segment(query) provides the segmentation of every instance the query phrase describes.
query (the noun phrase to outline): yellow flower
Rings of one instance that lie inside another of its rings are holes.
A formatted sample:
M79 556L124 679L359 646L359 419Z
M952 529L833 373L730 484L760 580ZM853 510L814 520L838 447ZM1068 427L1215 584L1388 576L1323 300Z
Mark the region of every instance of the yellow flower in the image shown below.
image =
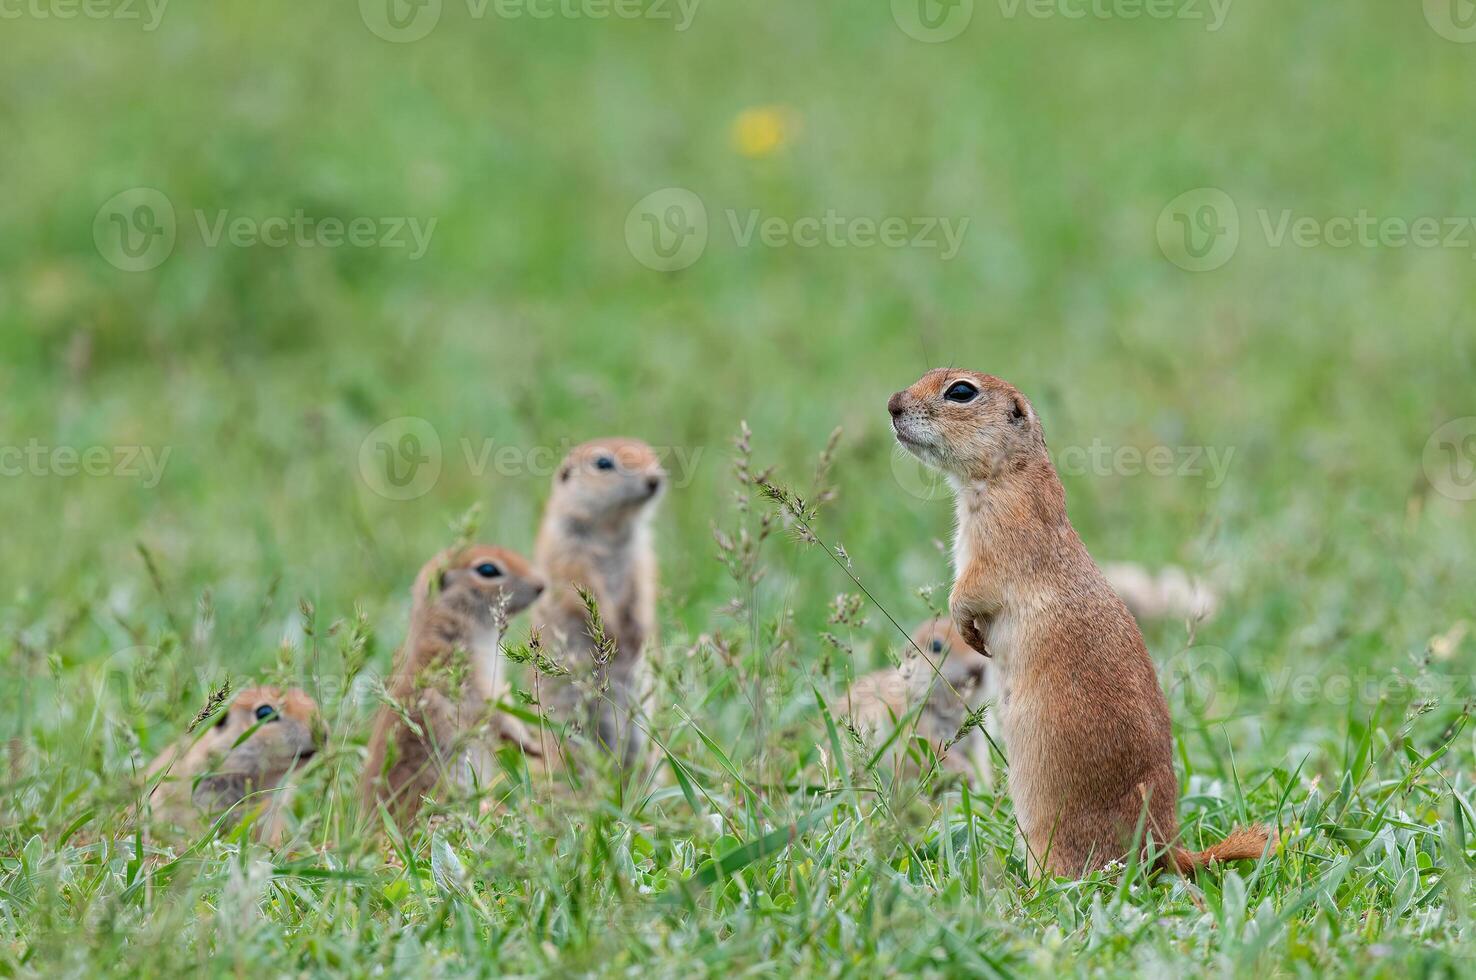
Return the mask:
M732 128L733 144L740 154L752 158L769 156L786 147L797 135L799 124L798 117L791 109L781 106L761 106L744 110L735 118Z

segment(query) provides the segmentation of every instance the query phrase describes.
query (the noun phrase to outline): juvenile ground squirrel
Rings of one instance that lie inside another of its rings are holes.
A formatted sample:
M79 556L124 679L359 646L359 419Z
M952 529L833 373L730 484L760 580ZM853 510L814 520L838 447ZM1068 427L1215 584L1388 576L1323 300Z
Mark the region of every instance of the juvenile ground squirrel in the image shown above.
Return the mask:
M958 529L954 549L955 579L949 610L961 635L973 648L992 656L1005 696L1001 720L1009 766L1009 790L1035 867L1075 876L1126 854L1140 821L1156 846L1167 846L1162 865L1186 873L1214 861L1260 858L1271 835L1262 827L1247 827L1205 851L1190 852L1176 846L1178 781L1173 765L1170 715L1137 624L1090 557L1066 516L1064 491L1046 449L1042 429L1033 407L1017 389L996 377L965 370L937 369L891 397L888 406L897 440L913 455L944 472L955 490Z
M493 709L502 687L500 641L509 618L529 607L545 589L545 581L522 556L502 548L478 545L445 550L422 568L413 587L409 632L386 688L393 705L381 705L376 717L362 788L363 804L367 815L383 803L402 826L412 821L423 800L444 779L485 781L497 742L514 742L529 756L540 756L539 741L516 720Z
M256 806L263 807L258 826L263 839L275 843L281 838L284 811L290 800L293 787L283 779L316 753L316 703L298 688L283 692L273 687L257 687L241 690L228 708L204 734L185 736L154 759L146 771L147 779L159 778L149 800L155 818L181 826L198 827L200 821L229 811L232 824Z
M832 700L831 714L848 718L859 731L883 739L890 737L906 714L920 705L914 732L927 741L948 770L992 782L992 766L984 733L974 727L956 744L950 745L970 712L977 710L994 695L988 659L966 645L948 619L930 619L921 624L913 633L898 667L878 670L856 679L847 693ZM887 756L895 764L906 748L899 741L914 730L909 722Z
M570 676L543 680L540 698L552 719L576 722L628 770L641 758L646 740L632 717L647 694L644 654L655 638L656 559L649 520L665 484L665 474L652 447L635 439L607 438L578 445L559 466L537 540L534 559L552 585L530 614L545 643ZM596 644L589 610L579 592L582 587L595 600L607 642Z

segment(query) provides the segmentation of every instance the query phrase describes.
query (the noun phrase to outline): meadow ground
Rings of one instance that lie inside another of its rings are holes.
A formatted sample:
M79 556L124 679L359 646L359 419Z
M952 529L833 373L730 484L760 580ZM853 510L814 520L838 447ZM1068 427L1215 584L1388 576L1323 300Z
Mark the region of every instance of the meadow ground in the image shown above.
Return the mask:
M1155 4L659 3L542 7L454 2L75 6L38 0L6 8L0 65L0 460L4 779L0 802L0 972L6 975L387 973L812 974L1468 975L1476 971L1470 870L1476 849L1476 727L1471 726L1476 437L1476 193L1470 179L1476 47L1458 4ZM886 396L942 362L994 371L1032 394L1063 469L1072 519L1097 558L1183 565L1220 582L1224 608L1210 623L1151 623L1146 633L1174 713L1187 839L1207 842L1247 818L1276 823L1283 843L1266 862L1184 883L1119 866L1076 882L1027 875L1005 792L883 772L816 704L901 650L884 610L910 626L946 584L947 495L892 448ZM423 559L464 532L528 551L554 458L570 443L615 431L668 448L675 482L657 521L663 585L654 730L666 758L650 784L561 791L510 776L485 789L500 808L456 798L391 846L352 820L373 694L405 626L409 582ZM173 841L141 829L137 773L229 678L301 683L321 702L332 742L306 769L287 842L272 850L235 831ZM820 503L816 529L875 597L869 601L823 546L800 542L746 477L772 465L774 479Z

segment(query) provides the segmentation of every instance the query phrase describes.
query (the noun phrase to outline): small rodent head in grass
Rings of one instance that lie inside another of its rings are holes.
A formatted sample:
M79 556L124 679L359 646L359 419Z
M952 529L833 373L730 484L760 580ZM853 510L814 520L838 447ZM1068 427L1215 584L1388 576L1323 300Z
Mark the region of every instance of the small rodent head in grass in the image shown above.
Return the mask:
M445 551L425 566L417 580L415 598L416 604L430 602L436 607L466 618L480 628L497 628L508 618L528 608L546 589L546 581L522 555L507 549L485 545L471 545Z
M655 451L643 441L627 438L606 438L585 443L573 449L555 473L550 509L568 520L595 524L618 523L646 513L659 498L666 484L666 474Z
M192 801L199 809L218 812L227 809L253 793L273 789L290 770L311 758L318 750L317 704L300 689L283 690L265 686L242 690L201 740L206 745L207 761L202 773L179 773L180 777L200 776L192 792Z
M925 690L932 684L935 673L942 675L936 686L945 691L951 690L967 700L973 693L984 689L989 663L988 658L969 647L949 619L938 618L926 621L915 630L903 658L903 665L911 686ZM925 657L933 664L932 668L921 662L919 657Z
M1045 457L1045 444L1039 421L1028 399L1013 386L997 377L968 370L942 368L931 370L911 386L891 396L888 406L896 439L909 453L949 474L964 479L986 478Z

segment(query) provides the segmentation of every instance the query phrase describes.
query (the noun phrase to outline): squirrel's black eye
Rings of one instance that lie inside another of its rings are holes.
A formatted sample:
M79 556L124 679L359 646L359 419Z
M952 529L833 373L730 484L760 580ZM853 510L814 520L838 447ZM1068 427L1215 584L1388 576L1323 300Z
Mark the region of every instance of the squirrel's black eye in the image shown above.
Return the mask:
M475 572L480 576L487 579L492 579L502 576L502 570L495 564L491 562L484 562L475 567Z
M948 388L944 395L946 400L958 403L966 403L971 401L978 395L979 389L971 383L964 381L957 381Z
M257 707L255 711L255 717L260 721L275 720L278 716L275 706L264 704Z
M615 462L612 457L605 456L597 457L596 465L599 470L609 471L615 469Z
M931 648L934 653L941 653L944 648L943 640L936 638L932 640Z

